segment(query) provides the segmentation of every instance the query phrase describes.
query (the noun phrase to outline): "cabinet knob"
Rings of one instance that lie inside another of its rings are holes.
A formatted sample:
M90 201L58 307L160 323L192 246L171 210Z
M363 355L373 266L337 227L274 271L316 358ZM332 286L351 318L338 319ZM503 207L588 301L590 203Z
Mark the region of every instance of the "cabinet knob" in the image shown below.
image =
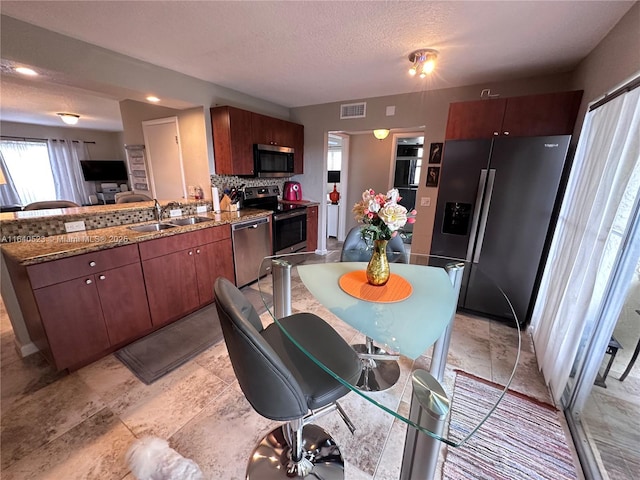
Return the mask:
M503 134L507 136L509 135L509 132L507 131L506 130Z
M493 134L494 136L498 136L499 134L499 132L494 131Z
M92 284L94 282L90 279L86 279L85 282L88 285Z
M99 275L98 279L99 278L101 280L105 280L106 278L106 276L104 275Z
M200 249L197 249L196 252L198 254L202 253L201 252Z
M94 261L90 261L89 264L90 267L94 267L96 266L96 262Z
M188 254L188 255L192 256L193 255L193 251L189 251Z

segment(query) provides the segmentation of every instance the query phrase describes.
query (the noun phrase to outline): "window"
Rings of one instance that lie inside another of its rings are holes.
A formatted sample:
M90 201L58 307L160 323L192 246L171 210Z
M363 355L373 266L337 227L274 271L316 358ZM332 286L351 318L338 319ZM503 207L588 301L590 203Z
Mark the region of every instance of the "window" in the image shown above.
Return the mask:
M0 143L0 151L4 160L4 165L19 197L20 203L24 205L34 202L55 199L56 195L54 180L49 157L47 143L43 141L31 140L8 140L2 139Z

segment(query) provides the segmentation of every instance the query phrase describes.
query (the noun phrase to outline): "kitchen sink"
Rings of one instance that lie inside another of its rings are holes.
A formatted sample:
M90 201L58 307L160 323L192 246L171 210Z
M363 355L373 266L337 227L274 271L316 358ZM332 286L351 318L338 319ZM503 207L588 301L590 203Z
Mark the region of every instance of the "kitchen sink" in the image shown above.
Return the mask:
M182 226L187 225L191 225L203 222L212 221L213 219L206 217L201 217L196 216L192 217L175 218L168 221L170 224Z
M168 224L164 223L156 223L152 224L138 225L129 227L129 229L139 232L151 232L164 230L172 228L175 228L175 225Z

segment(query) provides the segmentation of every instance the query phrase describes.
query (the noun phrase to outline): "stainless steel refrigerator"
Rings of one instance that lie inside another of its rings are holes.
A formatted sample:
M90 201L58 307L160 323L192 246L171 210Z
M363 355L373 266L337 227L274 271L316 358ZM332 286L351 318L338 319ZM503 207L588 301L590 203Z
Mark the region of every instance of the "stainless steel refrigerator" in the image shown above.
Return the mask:
M504 291L512 304L519 323L523 325L529 321L534 297L552 229L552 222L569 146L570 136L549 136L545 137L497 137L493 139L447 141L445 144L431 250L431 254L466 259L470 264L465 273L458 307L499 318L512 319L513 315L504 299L493 285L493 280Z

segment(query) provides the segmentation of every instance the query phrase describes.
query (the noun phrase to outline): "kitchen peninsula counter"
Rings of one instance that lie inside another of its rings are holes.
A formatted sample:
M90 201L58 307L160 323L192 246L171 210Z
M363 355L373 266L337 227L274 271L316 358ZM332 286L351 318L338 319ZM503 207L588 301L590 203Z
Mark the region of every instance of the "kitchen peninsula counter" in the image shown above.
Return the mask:
M76 221L86 217L87 213L96 214L95 207L82 207L67 209L57 209L43 212L55 212L38 216L27 215L35 212L22 212L1 214L3 242L1 246L3 253L19 264L26 266L116 247L203 229L267 216L271 214L270 210L250 209L216 214L212 212L202 213L191 213L187 216L208 217L211 221L183 226L175 226L165 230L150 232L139 232L131 229L130 226L156 222L152 221L138 222L57 235L27 234L17 235L11 238L5 232L5 221L18 221L36 218L61 218L65 221ZM139 206L119 209L119 212L141 210ZM107 212L113 212L113 205L96 207ZM162 219L162 223L166 223L172 219Z

